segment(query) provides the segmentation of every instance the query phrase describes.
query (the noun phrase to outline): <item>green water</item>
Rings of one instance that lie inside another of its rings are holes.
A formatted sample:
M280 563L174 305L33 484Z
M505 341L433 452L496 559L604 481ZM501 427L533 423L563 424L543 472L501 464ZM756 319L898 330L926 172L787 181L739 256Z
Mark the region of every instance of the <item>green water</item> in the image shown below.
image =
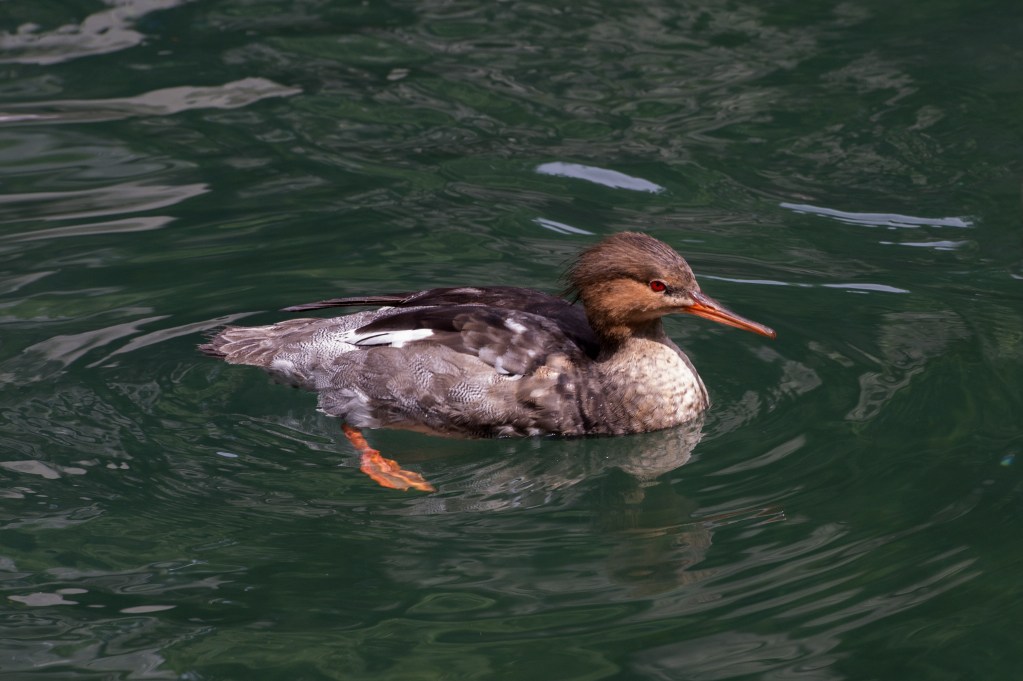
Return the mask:
M1017 636L1023 625L1023 258L1020 213L1023 137L1023 5L1005 0L692 2L444 2L196 0L6 0L0 7L0 671L4 679L425 679L662 680L1015 679L1023 659ZM628 229L652 233L684 254L710 296L779 332L775 341L694 318L669 318L665 327L696 364L715 402L701 429L611 439L455 441L402 432L369 432L369 442L435 484L437 495L385 491L362 474L337 422L315 411L315 397L269 383L263 373L199 356L202 332L225 322L270 323L289 317L275 309L329 297L463 284L523 285L555 293L561 262L598 236Z

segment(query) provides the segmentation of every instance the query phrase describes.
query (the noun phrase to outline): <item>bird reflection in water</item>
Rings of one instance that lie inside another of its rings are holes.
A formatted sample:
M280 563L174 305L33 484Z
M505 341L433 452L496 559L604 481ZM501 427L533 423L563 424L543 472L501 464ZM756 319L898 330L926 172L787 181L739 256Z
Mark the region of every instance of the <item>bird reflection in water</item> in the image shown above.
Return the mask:
M713 528L719 524L759 516L779 517L777 508L743 510L710 517L694 517L699 503L678 493L667 477L689 461L703 434L703 416L677 427L625 438L584 438L549 441L558 445L558 455L552 457L545 440L538 441L540 448L516 452L494 463L493 459L452 468L434 479L440 493L408 500L400 508L382 512L405 515L448 514L488 511L493 512L538 507L585 511L590 517L593 531L605 537L612 547L604 562L603 570L612 582L629 588L629 597L640 597L666 592L712 577L715 571L697 569L712 543Z
M432 475L439 494L408 499L401 508L389 512L416 515L531 508L540 506L566 508L584 505L591 495L583 482L613 471L631 481L630 491L621 496L623 502L641 500L657 479L687 463L702 436L703 417L699 416L683 425L659 431L627 437L544 438L518 441L519 446L496 461L488 457L488 463L481 465L477 462L452 468L440 476ZM590 502L600 507L599 495Z

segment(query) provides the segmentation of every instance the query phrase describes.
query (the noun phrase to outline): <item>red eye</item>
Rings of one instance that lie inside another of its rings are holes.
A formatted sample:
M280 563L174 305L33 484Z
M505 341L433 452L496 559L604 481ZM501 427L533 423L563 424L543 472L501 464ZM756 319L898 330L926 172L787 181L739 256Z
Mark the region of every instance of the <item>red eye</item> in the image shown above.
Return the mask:
M666 287L663 281L655 280L650 282L651 289L655 292L661 292L665 291Z

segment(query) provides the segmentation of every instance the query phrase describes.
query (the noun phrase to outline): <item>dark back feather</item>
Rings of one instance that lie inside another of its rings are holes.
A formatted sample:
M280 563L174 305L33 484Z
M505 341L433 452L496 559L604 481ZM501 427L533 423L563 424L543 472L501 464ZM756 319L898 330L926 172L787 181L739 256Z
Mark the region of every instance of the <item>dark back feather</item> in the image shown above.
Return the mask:
M599 344L597 338L590 327L583 309L561 298L530 289L516 287L495 286L491 287L449 287L412 292L333 299L285 308L281 311L305 311L338 307L372 306L407 307L426 307L479 306L521 311L549 319L590 358L596 358L599 352Z

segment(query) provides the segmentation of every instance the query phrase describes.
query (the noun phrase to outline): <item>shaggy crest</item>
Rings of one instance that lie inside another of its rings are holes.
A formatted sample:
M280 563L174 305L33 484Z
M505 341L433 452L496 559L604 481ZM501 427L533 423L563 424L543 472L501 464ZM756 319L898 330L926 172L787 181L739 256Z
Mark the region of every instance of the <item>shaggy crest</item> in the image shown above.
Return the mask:
M578 301L582 291L604 281L616 279L631 279L644 283L657 279L670 279L680 284L694 287L699 290L692 272L685 260L670 246L645 234L630 232L621 232L610 236L580 253L571 263L561 279L568 282L568 287L560 294Z

